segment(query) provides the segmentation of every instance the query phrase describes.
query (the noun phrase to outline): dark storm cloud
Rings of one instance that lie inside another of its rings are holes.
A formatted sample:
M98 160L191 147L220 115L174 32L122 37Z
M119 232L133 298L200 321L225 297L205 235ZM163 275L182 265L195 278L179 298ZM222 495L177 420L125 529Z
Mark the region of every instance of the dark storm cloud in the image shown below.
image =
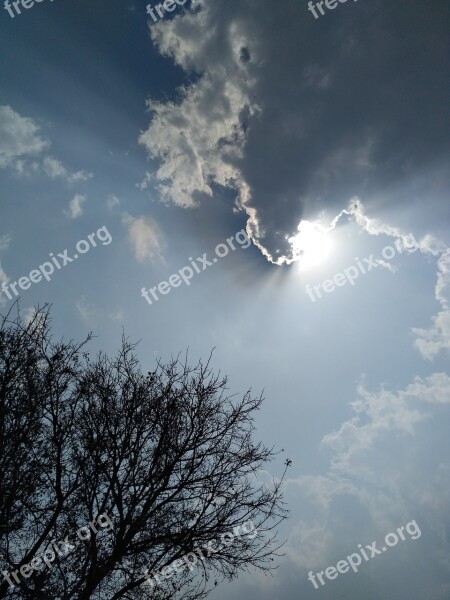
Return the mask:
M154 119L141 139L152 156L162 160L159 176L164 196L182 205L190 205L198 192L213 196L212 184L217 183L238 190L237 205L249 213L252 230L264 253L273 261L292 256L288 238L296 232L300 218L315 219L325 210L330 220L356 194L372 207L381 195L385 202L415 176L426 177L442 169L449 154L448 81L448 57L446 43L449 8L441 2L416 3L379 0L342 3L316 20L308 10L306 2L296 0L280 3L254 1L240 2L217 0L202 5L202 11L151 28L155 42L187 71L201 74L179 103L153 105Z

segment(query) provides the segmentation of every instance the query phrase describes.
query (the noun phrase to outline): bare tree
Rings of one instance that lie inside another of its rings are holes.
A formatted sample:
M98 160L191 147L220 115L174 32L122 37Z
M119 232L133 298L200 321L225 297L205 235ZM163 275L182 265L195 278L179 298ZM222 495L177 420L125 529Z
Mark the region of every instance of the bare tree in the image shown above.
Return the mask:
M254 439L253 418L263 399L246 392L240 400L227 395L227 378L213 373L209 361L190 366L186 360L174 359L167 364L158 362L154 370L143 375L133 345L124 337L118 355L112 359L101 353L92 362L80 343L51 343L47 306L25 327L19 319L3 319L0 337L1 432L2 470L0 481L2 521L0 552L5 578L0 588L0 597L77 599L153 598L160 600L179 598L193 600L205 597L219 580L234 578L241 570L253 567L269 572L280 547L273 530L287 515L281 492L282 478L264 482L261 468L277 454ZM37 567L26 567L34 557L47 551L47 562ZM67 551L61 552L53 540L64 540ZM83 536L77 539L73 533L83 525Z
M79 488L80 480L76 472L76 463L70 455L71 448L70 439L73 434L77 407L80 403L77 395L83 369L79 364L79 354L84 344L64 343L51 343L48 306L37 310L26 325L22 324L19 312L13 321L9 317L13 309L2 320L0 326L0 512L2 526L0 532L0 558L3 564L3 574L19 569L48 547L52 532L64 518L75 490ZM11 594L20 597L41 597L28 592L40 580L45 585L46 573L38 573L32 582L19 575L23 584L12 590L5 578L0 586L0 598Z

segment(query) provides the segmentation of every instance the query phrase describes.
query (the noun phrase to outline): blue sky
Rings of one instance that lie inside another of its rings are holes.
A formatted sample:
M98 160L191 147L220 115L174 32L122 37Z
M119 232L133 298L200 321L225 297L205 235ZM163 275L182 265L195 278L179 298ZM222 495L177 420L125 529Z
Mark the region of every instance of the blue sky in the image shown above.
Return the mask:
M251 572L213 591L212 598L295 598L447 600L450 594L449 534L450 467L448 434L450 395L448 364L450 344L449 158L448 69L448 5L440 0L425 2L375 0L343 3L314 20L304 0L197 0L195 11L187 4L155 24L148 20L144 1L45 0L13 18L0 10L0 189L3 213L0 223L0 282L12 283L66 249L72 257L78 241L106 226L111 238L20 294L25 313L38 303L51 302L55 335L79 338L94 330L92 348L114 353L124 329L132 340L142 340L138 351L144 367L188 348L193 361L214 351L213 366L229 375L232 391L263 390L267 401L257 418L257 435L293 459L285 490L292 516L279 533L287 538L286 553L272 579ZM308 571L319 571L415 519L423 532L418 540L409 540L316 590L307 579ZM150 306L141 295L204 254L213 258L215 246L245 228L253 243L235 250ZM305 286L318 286L370 255L379 260L384 247L402 243L411 232L417 243L412 253L406 250L313 302ZM282 458L260 477L280 476ZM300 221L311 223L314 235L301 237ZM1 293L2 313L12 303ZM323 259L308 269L306 257Z

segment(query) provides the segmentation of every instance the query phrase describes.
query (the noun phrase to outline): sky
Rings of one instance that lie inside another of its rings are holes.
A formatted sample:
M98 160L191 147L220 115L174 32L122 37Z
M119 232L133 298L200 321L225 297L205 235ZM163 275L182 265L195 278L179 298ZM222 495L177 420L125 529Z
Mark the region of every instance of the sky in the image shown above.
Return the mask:
M0 4L0 285L0 313L15 301L14 282L25 316L44 301L52 304L54 335L80 339L93 330L92 351L116 352L123 332L139 343L138 354L144 369L187 350L193 362L214 350L212 365L229 376L230 391L264 393L266 400L256 420L258 438L284 451L260 476L268 480L281 476L284 457L293 460L283 490L292 515L278 530L286 545L272 578L250 571L212 591L214 600L331 599L449 600L450 594L450 445L448 433L450 409L450 331L449 74L448 31L450 8L445 0L338 0L318 4L304 0L190 0L153 22L143 0L44 0L12 16ZM308 579L375 541L382 548L386 535L410 523L403 540L351 570Z

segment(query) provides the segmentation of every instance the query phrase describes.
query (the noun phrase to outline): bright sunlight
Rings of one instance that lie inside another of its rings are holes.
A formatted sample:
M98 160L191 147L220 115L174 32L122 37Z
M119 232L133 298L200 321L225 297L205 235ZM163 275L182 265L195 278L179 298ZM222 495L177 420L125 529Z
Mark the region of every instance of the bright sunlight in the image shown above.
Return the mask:
M299 264L301 271L309 270L321 264L327 259L331 252L333 245L326 230L316 223L304 220L300 224L298 228L299 233L289 239L292 246L295 259Z

